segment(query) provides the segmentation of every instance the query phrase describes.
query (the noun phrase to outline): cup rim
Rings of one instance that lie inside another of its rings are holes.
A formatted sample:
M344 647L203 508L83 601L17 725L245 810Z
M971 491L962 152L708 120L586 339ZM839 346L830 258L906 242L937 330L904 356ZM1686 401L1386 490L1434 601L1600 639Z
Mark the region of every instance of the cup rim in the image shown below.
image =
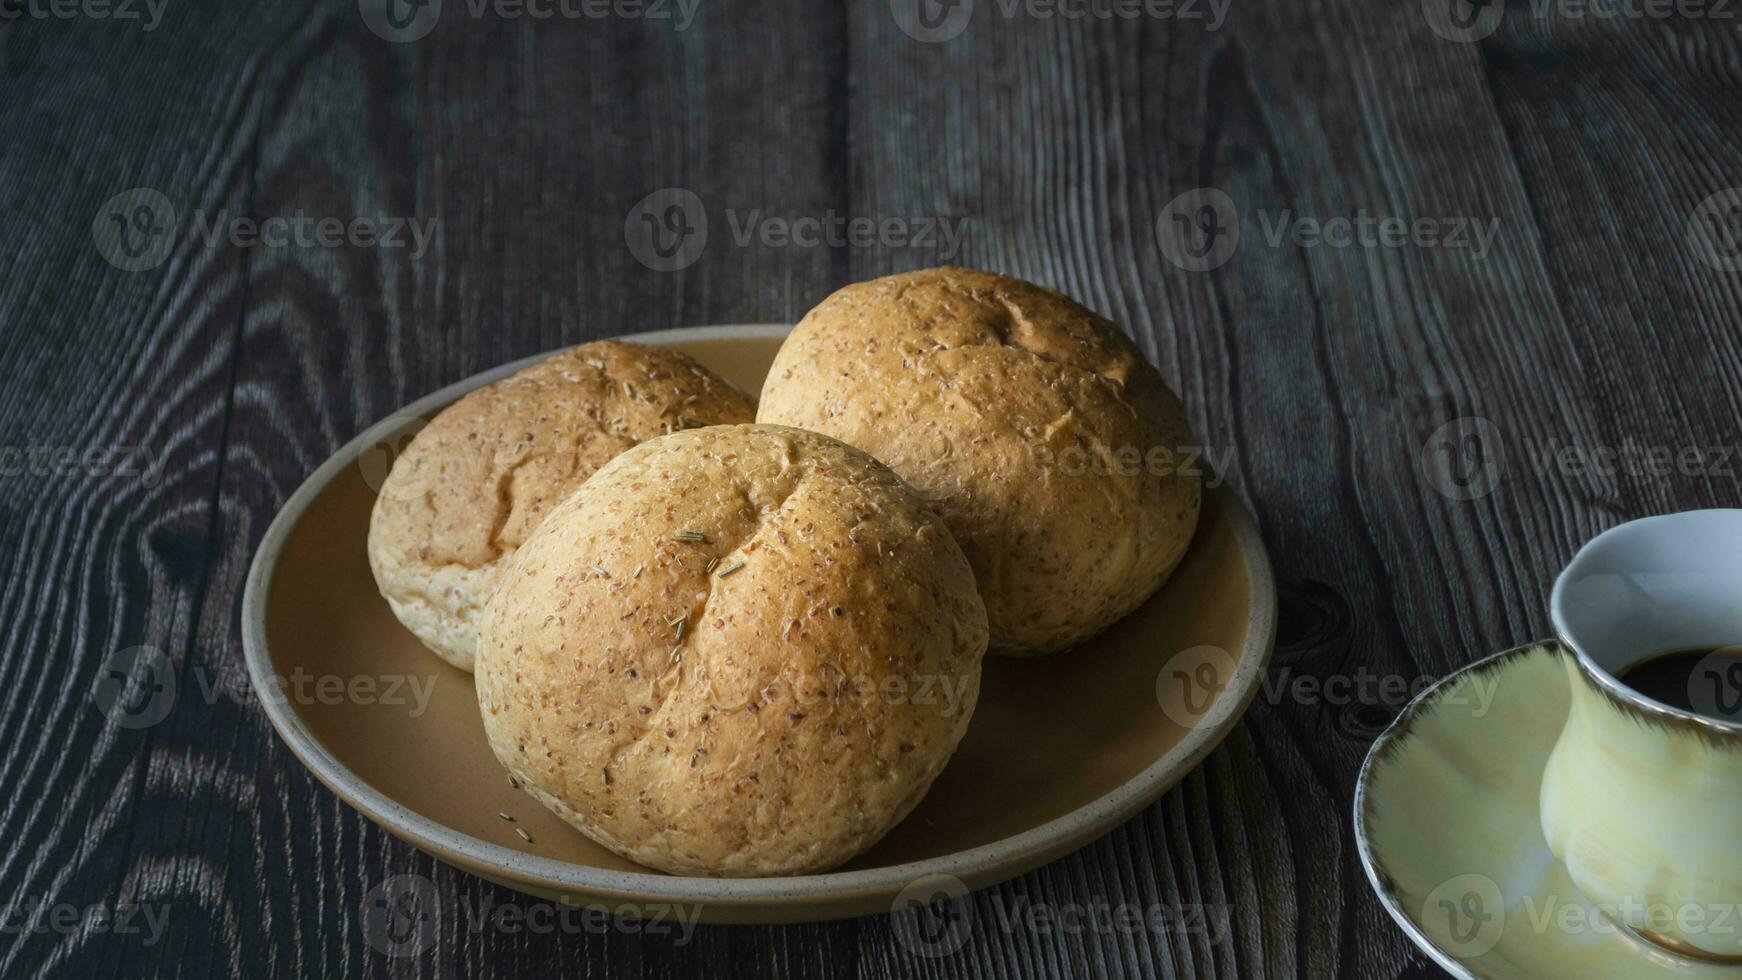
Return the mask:
M1556 635L1566 649L1572 652L1583 674L1619 703L1652 717L1678 724L1695 726L1716 735L1742 738L1742 723L1723 720L1668 705L1646 696L1626 685L1600 664L1576 641L1563 613L1563 599L1570 577L1606 539L1628 530L1637 532L1641 525L1679 523L1720 514L1742 519L1742 508L1706 508L1634 519L1607 529L1586 541L1557 576L1550 596L1550 618Z

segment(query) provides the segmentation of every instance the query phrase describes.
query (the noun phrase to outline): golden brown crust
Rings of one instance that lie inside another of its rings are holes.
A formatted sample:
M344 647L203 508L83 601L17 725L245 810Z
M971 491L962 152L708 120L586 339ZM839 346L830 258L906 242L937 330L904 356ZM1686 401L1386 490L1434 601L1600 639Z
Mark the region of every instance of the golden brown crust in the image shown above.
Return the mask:
M970 566L944 526L899 478L865 453L816 433L769 426L722 426L657 438L618 457L553 512L506 566L481 628L476 680L487 735L497 756L527 790L593 839L641 863L673 873L736 876L809 873L835 866L874 843L916 804L956 748L974 707L988 633Z
M973 563L990 617L994 653L1050 653L1077 644L1133 610L1161 586L1183 555L1197 524L1201 481L1182 453L1195 443L1178 398L1117 327L1061 294L1012 278L966 269L938 268L854 284L832 294L807 315L782 347L764 385L758 420L820 431L865 449L892 467L937 508Z
M751 421L753 402L678 350L603 340L578 346L470 393L441 412L412 440L385 480L373 511L368 546L378 585L400 619L432 650L463 669L472 670L476 614L491 590L496 566L522 543L552 507L623 450L676 428Z

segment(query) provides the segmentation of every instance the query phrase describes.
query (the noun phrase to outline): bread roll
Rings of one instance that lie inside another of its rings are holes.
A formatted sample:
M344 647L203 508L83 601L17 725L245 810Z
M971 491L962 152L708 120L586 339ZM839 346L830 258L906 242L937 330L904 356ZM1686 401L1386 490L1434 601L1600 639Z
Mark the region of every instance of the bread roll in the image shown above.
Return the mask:
M1181 559L1196 527L1201 486L1188 449L1195 443L1180 402L1117 327L1061 294L1009 277L956 268L938 268L858 283L831 294L802 320L780 350L762 391L758 421L818 430L866 450L894 469L936 507L973 564L988 611L993 653L1044 654L1076 645L1132 611L1161 586Z
M945 527L898 477L865 453L816 433L766 426L720 426L663 436L630 450L600 470L531 534L507 567L482 623L475 681L488 739L497 757L530 794L594 840L642 864L673 873L718 876L797 875L831 868L872 845L916 805L957 747L977 700L987 623L969 565Z
M492 589L497 566L523 542L550 509L617 454L649 438L678 428L751 421L753 402L678 350L610 341L582 344L464 396L430 421L399 456L382 485L371 518L367 549L378 587L401 622L435 653L462 670L473 670L477 615Z

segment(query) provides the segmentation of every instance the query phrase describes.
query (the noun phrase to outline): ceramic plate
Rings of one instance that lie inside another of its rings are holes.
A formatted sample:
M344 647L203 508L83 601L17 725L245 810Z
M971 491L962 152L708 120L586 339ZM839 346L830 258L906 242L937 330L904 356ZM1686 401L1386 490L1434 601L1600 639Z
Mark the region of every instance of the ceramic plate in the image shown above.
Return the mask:
M904 886L933 875L948 875L972 889L1006 879L1074 850L1131 817L1171 787L1225 736L1252 698L1273 647L1276 603L1270 567L1251 516L1231 491L1209 492L1195 542L1169 584L1144 607L1083 648L1044 659L988 659L978 708L963 743L920 806L874 848L835 872L764 880L673 877L638 866L596 845L508 785L483 736L470 675L446 666L400 626L375 588L364 550L374 492L410 431L464 393L540 359L532 358L477 375L412 404L341 449L298 489L269 528L251 569L244 601L244 643L250 675L271 722L301 761L334 792L393 834L465 870L532 894L629 910L682 903L708 921L788 922L884 912ZM788 326L760 325L659 332L625 339L683 349L748 392L756 393Z
M1355 801L1356 835L1368 877L1391 915L1417 945L1455 976L1488 980L1540 980L1557 976L1585 980L1651 980L1659 977L1738 979L1742 970L1693 962L1663 951L1625 933L1583 897L1549 849L1541 830L1538 803L1542 773L1566 719L1570 699L1562 647L1550 642L1505 651L1451 675L1418 697L1375 743L1362 770Z

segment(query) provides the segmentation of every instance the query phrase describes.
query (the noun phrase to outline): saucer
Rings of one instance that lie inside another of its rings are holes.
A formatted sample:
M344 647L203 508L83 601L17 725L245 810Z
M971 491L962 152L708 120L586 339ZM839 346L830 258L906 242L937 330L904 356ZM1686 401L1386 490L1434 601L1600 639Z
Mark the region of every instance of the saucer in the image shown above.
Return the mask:
M1488 980L1537 980L1544 977L1613 978L1705 977L1738 980L1742 969L1698 962L1666 952L1627 933L1581 895L1543 838L1538 805L1542 772L1562 730L1570 700L1562 646L1549 642L1504 651L1451 675L1418 696L1374 744L1362 768L1354 803L1355 830L1362 863L1381 901L1396 922L1425 953L1455 976Z

